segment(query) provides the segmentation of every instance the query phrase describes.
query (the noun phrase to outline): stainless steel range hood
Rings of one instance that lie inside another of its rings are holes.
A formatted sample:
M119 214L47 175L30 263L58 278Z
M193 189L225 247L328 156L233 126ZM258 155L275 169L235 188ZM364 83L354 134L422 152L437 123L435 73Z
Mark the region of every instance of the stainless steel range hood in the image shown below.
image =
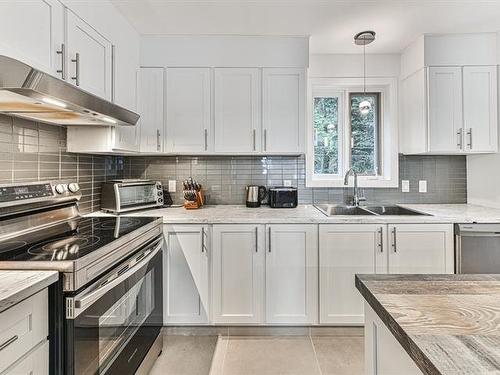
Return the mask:
M140 116L133 112L87 92L69 83L38 70L17 60L4 56L0 56L0 113L46 123L60 125L121 125L130 126L136 124Z

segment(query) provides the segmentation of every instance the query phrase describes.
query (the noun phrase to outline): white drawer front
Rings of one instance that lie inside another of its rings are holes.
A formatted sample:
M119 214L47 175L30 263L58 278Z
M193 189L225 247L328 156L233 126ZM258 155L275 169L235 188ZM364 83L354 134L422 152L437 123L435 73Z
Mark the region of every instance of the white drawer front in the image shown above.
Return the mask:
M47 340L41 344L34 350L21 360L5 372L5 375L49 375L49 343Z
M19 359L38 344L47 339L48 333L48 290L44 290L1 313L0 316L0 373Z

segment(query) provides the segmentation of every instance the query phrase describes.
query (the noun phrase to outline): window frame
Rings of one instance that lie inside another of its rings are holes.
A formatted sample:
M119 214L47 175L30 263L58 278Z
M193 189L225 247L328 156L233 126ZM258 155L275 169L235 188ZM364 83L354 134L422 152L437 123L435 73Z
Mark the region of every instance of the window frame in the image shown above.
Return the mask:
M306 171L306 187L344 187L344 176L349 168L351 156L350 107L350 94L363 93L363 78L311 78L308 85L308 111L307 132ZM398 132L397 120L398 116L398 90L396 77L373 77L367 79L366 93L379 93L379 174L375 176L359 175L358 182L360 187L390 188L399 187ZM342 114L339 113L339 130L339 175L314 174L314 125L313 121L314 109L314 97L328 94L329 93L342 93ZM342 135L342 147L340 141L341 133Z

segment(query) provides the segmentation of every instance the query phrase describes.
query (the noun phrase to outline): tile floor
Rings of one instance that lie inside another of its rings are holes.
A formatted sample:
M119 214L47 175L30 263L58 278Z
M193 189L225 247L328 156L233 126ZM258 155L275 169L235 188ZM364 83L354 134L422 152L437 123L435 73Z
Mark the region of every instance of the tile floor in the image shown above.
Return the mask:
M150 375L362 375L364 360L363 339L362 335L356 334L338 335L321 332L317 335L269 336L196 336L166 335L164 350L152 370Z

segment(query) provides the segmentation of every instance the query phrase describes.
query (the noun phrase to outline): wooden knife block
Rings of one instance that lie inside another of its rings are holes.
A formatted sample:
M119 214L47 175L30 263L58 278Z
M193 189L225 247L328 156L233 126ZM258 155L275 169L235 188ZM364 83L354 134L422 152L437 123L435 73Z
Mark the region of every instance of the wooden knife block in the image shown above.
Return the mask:
M202 190L201 190L197 192L196 196L197 200L193 201L184 200L184 208L187 209L197 209L201 208L204 204L204 194Z

